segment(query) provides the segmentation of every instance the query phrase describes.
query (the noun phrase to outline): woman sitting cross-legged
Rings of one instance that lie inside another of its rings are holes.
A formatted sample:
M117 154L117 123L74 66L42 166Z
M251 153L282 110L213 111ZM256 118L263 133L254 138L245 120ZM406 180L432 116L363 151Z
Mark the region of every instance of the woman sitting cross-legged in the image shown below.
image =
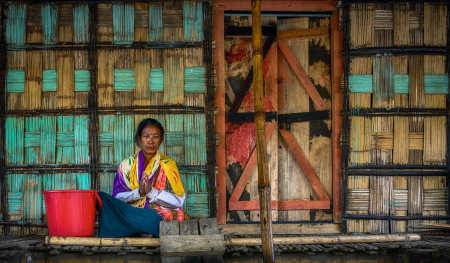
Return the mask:
M159 147L164 140L164 130L162 126L157 120L149 118L144 120L139 124L134 138L141 151L127 158L121 162L115 177L112 197L104 193L99 193L103 203L100 219L99 236L110 237L129 236L135 234L149 234L157 236L159 232L159 221L164 220L174 220L183 221L184 215L182 208L185 198L184 190L176 162L158 151Z

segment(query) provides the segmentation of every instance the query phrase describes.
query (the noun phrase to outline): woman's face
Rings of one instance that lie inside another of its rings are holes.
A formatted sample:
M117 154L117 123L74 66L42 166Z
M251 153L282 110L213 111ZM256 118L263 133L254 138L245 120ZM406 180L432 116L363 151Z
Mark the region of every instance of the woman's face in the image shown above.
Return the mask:
M159 147L163 140L163 135L162 137L161 132L158 127L152 126L146 126L142 131L141 135L139 138L139 143L142 150L145 156L152 157L157 151Z

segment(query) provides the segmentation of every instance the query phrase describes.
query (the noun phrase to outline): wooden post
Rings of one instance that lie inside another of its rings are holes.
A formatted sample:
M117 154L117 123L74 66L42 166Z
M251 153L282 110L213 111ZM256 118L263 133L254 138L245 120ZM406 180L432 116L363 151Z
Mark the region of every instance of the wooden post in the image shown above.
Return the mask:
M260 203L260 215L261 225L262 247L264 262L274 262L272 231L271 206L271 195L270 182L266 157L265 118L264 101L263 82L262 49L262 35L261 12L261 0L252 0L252 20L253 54L253 63L254 73L253 77L254 97L255 119L256 148L257 152L258 184Z
M226 164L225 141L225 72L224 37L224 10L216 9L214 11L214 27L213 31L215 43L214 56L214 63L216 67L217 74L217 82L215 98L215 105L217 109L215 122L218 139L218 144L216 148L216 162L217 166L216 181L216 187L218 195L217 206L217 219L219 224L226 224Z
M332 66L332 142L332 178L333 200L333 220L336 224L341 222L342 204L342 196L341 198L342 190L341 178L342 158L342 150L340 144L340 139L342 128L342 118L343 96L340 86L341 77L343 72L342 47L342 33L339 29L339 16L337 11L334 11L331 20L331 28L332 32L331 37L332 58L331 56Z

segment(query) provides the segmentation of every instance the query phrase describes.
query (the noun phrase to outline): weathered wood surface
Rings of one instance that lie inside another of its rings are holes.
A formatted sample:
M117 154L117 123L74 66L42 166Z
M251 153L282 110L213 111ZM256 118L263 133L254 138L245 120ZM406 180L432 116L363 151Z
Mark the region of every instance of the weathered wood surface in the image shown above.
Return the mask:
M160 252L162 257L197 256L221 256L225 253L224 236L219 230L216 218L204 218L206 219L194 220L189 220L180 222L174 221L168 222L164 221L160 223ZM172 258L163 260L166 262L184 262L189 258L181 259Z
M333 234L341 234L341 228L340 224L332 224L328 223L324 224L316 224L307 223L303 224L273 224L273 234L279 235L282 234L290 234L294 235L299 234L318 234L322 233ZM225 235L235 235L233 234L245 235L258 234L260 231L260 226L257 224L227 224L221 226Z

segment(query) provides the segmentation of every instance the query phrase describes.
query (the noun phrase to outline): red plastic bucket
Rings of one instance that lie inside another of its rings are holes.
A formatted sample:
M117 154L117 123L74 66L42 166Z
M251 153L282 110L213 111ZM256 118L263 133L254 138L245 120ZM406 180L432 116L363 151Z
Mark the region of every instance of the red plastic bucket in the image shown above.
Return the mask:
M96 201L97 199L101 207L101 201L96 190L51 190L43 192L45 200L46 210L47 215L48 233L51 236L76 236L81 237L92 236L94 233L94 229L96 210Z

